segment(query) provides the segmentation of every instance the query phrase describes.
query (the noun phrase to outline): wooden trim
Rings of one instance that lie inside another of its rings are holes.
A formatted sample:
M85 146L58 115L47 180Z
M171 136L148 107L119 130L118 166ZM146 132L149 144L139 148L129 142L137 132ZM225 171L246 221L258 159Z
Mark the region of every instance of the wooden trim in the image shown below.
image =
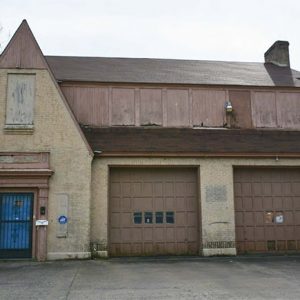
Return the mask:
M209 157L217 157L224 158L222 157L237 158L249 158L253 157L258 158L300 158L300 153L203 153L199 152L191 153L178 153L174 152L170 153L166 152L133 152L129 153L119 152L112 152L108 153L95 154L95 158L108 157L204 157L202 158Z
M162 88L166 87L187 88L206 88L231 89L244 90L255 89L259 90L263 89L280 90L289 90L293 91L298 90L300 91L300 87L290 86L265 86L243 85L231 85L209 84L191 84L169 83L149 83L145 82L145 83L139 82L141 83L119 82L95 82L91 81L57 80L60 86L64 87L65 86L77 86L94 87L105 86L118 87L122 86L133 87L143 87L152 88L150 87L156 88L160 87Z

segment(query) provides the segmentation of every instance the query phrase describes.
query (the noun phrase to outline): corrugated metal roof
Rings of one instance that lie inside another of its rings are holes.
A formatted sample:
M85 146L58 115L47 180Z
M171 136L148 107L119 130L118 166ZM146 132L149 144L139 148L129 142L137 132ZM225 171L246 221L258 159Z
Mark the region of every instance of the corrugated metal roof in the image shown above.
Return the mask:
M128 58L81 57L53 56L45 56L57 80L68 81L98 82L113 83L139 83L162 84L188 84L211 85L229 85L252 86L263 86L300 87L300 72L294 70L287 67L279 67L269 63L230 62L162 59Z
M260 154L269 153L275 153L279 154L286 153L300 153L300 131L262 130L218 129L167 128L144 128L122 127L101 128L99 127L82 127L85 136L94 151L99 150L105 153L137 153L141 152L146 153L226 153L256 153Z

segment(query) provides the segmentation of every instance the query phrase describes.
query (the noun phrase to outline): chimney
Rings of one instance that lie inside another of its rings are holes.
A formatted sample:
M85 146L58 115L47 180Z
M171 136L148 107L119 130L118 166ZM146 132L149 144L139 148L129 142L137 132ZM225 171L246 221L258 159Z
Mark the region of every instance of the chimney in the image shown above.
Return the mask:
M290 67L289 52L289 42L287 41L277 41L265 52L264 56L265 58L265 63L272 63L278 66L283 67Z

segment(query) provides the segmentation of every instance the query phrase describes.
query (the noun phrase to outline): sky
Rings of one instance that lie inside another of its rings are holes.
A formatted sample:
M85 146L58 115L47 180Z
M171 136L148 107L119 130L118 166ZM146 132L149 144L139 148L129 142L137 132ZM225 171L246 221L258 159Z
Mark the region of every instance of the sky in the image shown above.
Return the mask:
M140 57L230 61L263 62L265 51L277 40L286 40L290 42L290 59L292 68L300 70L300 0L160 0L19 0L0 0L0 24L2 28L0 35L1 52L23 19L27 20L42 50L45 55L92 56L119 57Z

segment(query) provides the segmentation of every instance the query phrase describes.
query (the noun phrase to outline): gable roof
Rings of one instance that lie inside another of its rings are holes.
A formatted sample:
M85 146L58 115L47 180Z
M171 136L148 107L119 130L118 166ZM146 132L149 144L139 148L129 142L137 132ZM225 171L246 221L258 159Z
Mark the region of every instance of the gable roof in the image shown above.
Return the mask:
M47 69L48 67L47 62L46 62L41 50L26 20L23 20L8 44L4 50L0 57L0 68L24 68Z
M182 128L161 128L115 127L106 128L96 127L81 127L89 143L94 151L101 151L103 155L137 155L143 153L150 155L169 154L188 155L214 155L229 154L233 155L254 153L258 155L269 154L296 154L300 155L300 131L274 130L255 130L225 129L204 129Z
M161 84L186 84L209 85L224 85L282 87L300 87L300 72L294 70L287 67L281 67L268 63L227 62L217 61L207 61L185 60L163 59L129 58L82 57L54 56L45 56L57 80L62 81L99 82L108 83L138 83Z

